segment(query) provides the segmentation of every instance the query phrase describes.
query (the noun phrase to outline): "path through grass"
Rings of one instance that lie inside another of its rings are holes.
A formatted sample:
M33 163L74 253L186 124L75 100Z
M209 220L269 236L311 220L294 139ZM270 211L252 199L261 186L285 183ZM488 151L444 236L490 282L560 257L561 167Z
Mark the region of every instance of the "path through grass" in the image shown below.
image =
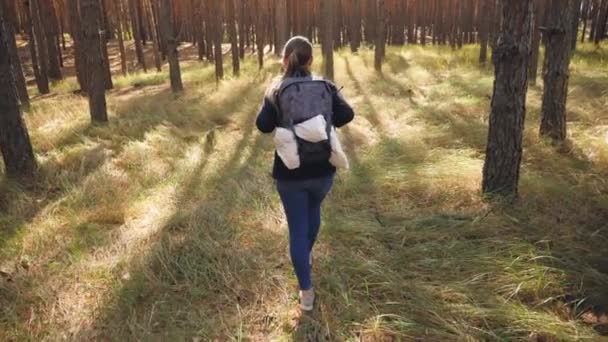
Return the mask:
M572 150L561 154L537 138L541 87L530 88L520 202L513 206L482 201L479 190L493 75L489 68L478 68L473 46L454 53L449 48L389 48L384 76L373 73L373 52L365 50L356 55L340 51L336 57L336 80L359 114L354 123L341 132L352 161L352 170L340 174L324 210L325 222L315 254L315 281L319 296L317 309L309 316L296 313L296 283L287 254L286 224L269 174L272 157L272 140L256 132L253 123L266 84L279 69L275 63L258 72L253 58L245 62L243 77L214 84L212 66L195 62L184 63L185 94L172 96L164 78L152 73L119 78L109 97L110 125L90 126L84 99L71 94L72 80L56 86L56 96L36 99L27 120L42 169L42 179L30 189L2 182L0 229L0 340L290 340L439 341L462 340L601 340L608 331L608 186L605 181L608 170L608 53L584 45L574 58L569 110Z

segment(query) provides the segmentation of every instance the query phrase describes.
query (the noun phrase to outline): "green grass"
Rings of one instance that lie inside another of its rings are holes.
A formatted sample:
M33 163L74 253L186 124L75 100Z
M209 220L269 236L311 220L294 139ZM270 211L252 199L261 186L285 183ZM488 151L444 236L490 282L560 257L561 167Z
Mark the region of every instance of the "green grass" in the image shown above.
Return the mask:
M373 51L364 49L357 56L341 50L335 57L336 80L357 111L356 121L340 132L353 168L340 174L324 210L324 224L315 255L314 278L319 297L316 310L307 316L297 313L296 281L288 258L286 224L271 178L272 140L255 131L254 121L265 87L279 70L275 60L259 71L254 58L246 59L241 76L216 83L211 65L195 62L182 63L186 91L178 96L170 94L166 73L141 73L115 78L116 89L109 93L110 124L97 127L89 123L86 100L70 93L70 78L54 87L55 96L36 99L26 117L41 169L39 181L27 188L6 181L0 184L0 271L0 340L290 340L385 341L389 340L468 341L564 341L605 339L606 323L599 322L608 305L607 230L608 195L607 94L606 50L583 44L574 57L568 108L572 151L561 153L537 137L542 86L530 88L519 203L513 204L485 201L479 193L493 78L491 67L478 67L475 46L456 51L442 47L389 48L382 76L373 72Z

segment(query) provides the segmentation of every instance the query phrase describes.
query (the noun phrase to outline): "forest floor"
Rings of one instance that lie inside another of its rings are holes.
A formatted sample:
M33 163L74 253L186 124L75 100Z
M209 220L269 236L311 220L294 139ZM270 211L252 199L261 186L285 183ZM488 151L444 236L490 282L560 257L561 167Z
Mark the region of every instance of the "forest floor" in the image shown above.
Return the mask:
M319 300L313 314L298 313L296 283L288 256L286 223L270 174L273 152L272 139L257 132L253 123L266 86L278 72L278 63L270 61L259 71L253 56L245 60L241 78L228 77L216 85L213 65L192 60L182 62L185 92L177 97L169 91L167 71L117 76L108 97L110 124L91 126L86 99L72 93L76 89L73 77L54 85L52 95L37 96L25 116L40 166L40 180L27 187L4 181L0 185L0 340L219 340L393 341L516 340L545 341L608 340L608 78L608 46L583 45L573 58L568 111L571 144L559 150L537 138L542 86L530 87L519 201L515 204L484 200L480 188L493 76L491 68L477 66L477 48L471 46L455 52L447 48L413 46L388 49L384 75L373 72L373 50L362 50L357 56L342 50L335 55L336 82L357 111L356 121L340 132L351 159L351 171L341 172L324 208L324 223L315 255L314 278Z

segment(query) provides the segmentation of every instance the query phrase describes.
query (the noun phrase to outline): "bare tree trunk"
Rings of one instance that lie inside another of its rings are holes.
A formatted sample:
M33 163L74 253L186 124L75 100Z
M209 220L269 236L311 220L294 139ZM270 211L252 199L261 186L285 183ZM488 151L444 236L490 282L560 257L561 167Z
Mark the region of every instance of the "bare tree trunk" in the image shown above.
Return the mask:
M237 2L239 11L238 28L239 32L238 36L239 40L239 55L240 59L244 59L245 54L246 34L247 29L246 18L247 0L242 0Z
M238 47L238 42L236 22L235 11L235 7L234 0L227 0L227 26L231 44L231 48L233 71L234 76L238 76L240 71L240 63Z
M584 0L584 1L581 20L583 21L583 25L581 39L581 43L585 42L587 27L589 15L589 11L591 2L591 0Z
M43 26L42 30L45 35L45 42L48 60L48 75L53 80L62 80L62 75L59 57L59 51L57 48L56 41L58 34L57 23L57 19L52 1L45 0L41 2L35 1L39 7L40 20Z
M352 15L350 23L350 41L351 50L354 54L359 50L361 43L361 5L360 0L352 0Z
M101 14L100 5L97 0L80 0L80 8L82 20L83 36L83 47L87 62L87 68L89 73L88 88L88 93L91 118L93 122L102 123L108 121L105 94L105 86L106 80L102 47L102 38L99 31L102 29L101 22Z
M599 46L600 41L605 38L606 27L608 23L608 0L603 0L599 9L595 31L594 43Z
M385 0L376 0L377 6L377 22L375 52L375 61L374 65L377 72L381 72L383 59L385 53L386 35L386 5Z
M101 49L103 57L103 63L105 79L105 89L109 90L113 88L113 84L109 57L107 45L110 33L109 26L107 22L107 17L104 2L104 0L99 0L99 8L101 12L99 20L100 24Z
M46 49L45 36L40 20L38 4L38 0L30 0L30 18L33 30L33 35L36 46L36 50L38 53L38 58L36 62L38 66L40 78L37 81L39 92L42 94L47 94L50 92L49 87L47 64L48 61Z
M213 0L214 5L213 18L214 18L213 33L214 51L215 55L214 58L215 62L216 80L223 79L224 75L223 62L223 52L222 48L223 34L223 1Z
M150 29L152 37L154 59L155 65L157 72L161 72L162 70L161 60L160 53L160 40L157 34L156 27L157 26L156 19L152 3L155 0L147 0L143 5L147 13L148 18L153 29Z
M142 39L140 27L140 13L137 5L136 0L126 0L129 1L131 21L131 25L133 32L136 53L137 61L142 67L145 73L147 69L142 43Z
M17 17L17 12L13 2L4 2L4 9L0 8L5 18L4 24L5 26L6 43L13 68L17 92L22 106L28 108L30 104L30 100L28 95L26 83L20 58L19 57L15 36L16 28L18 25ZM2 7L2 2L0 2L0 7Z
M535 0L534 9L534 14L533 29L531 47L531 54L528 71L528 77L530 85L536 85L537 80L538 68L539 54L541 35L540 27L542 23L542 19L544 15L545 11L545 2L548 0Z
M479 32L481 48L480 51L480 56L479 60L480 64L486 64L487 60L487 55L489 36L489 32L491 23L490 6L489 1L481 0L480 15L480 23Z
M3 8L0 4L0 148L4 162L6 175L12 178L27 178L33 176L36 168L36 163L25 122L22 118L22 114L19 103L13 70L14 70L13 64L20 62L18 61L13 61L9 53L9 48L7 40L7 33L6 29L8 25L3 18Z
M265 19L265 15L264 0L257 0L256 23L255 32L257 49L258 63L260 69L263 69L264 59L265 35L265 24L264 26Z
M484 193L511 196L517 196L522 154L522 145L524 122L526 111L527 75L527 66L529 58L533 11L533 0L512 0L501 2L502 12L502 22L500 36L493 55L493 59L495 66L495 81L491 109L488 140L483 175L482 189Z
M334 32L333 17L335 6L335 0L323 0L321 6L322 24L323 64L325 78L332 80L334 79L334 62L333 58L334 52Z
M592 7L590 12L591 24L589 40L594 42L595 36L595 31L597 26L599 10L601 2L601 0L591 0L592 2Z
M288 22L287 5L286 0L277 0L276 5L276 16L275 23L276 21L277 39L277 45L276 54L280 56L282 47L284 46L288 39Z
M572 28L572 0L552 0L549 6L549 16L547 22L547 27L542 30L546 37L544 87L540 132L541 136L549 137L555 142L563 142L566 138L566 109L571 52Z
M124 32L123 28L124 18L124 13L122 4L122 0L115 0L115 12L118 16L118 20L116 24L118 41L120 54L121 64L121 71L123 75L127 75L128 71L127 64L125 47L124 42Z
M576 49L576 45L578 40L578 33L579 25L581 14L581 6L582 0L575 0L571 3L573 7L571 11L572 15L572 26L571 33L573 37L572 36L571 43L571 48L573 51Z
M183 90L183 86L181 78L181 72L179 64L177 47L177 43L172 22L173 12L172 0L161 0L160 13L160 22L162 35L167 47L167 57L169 62L171 86L173 92L180 92Z

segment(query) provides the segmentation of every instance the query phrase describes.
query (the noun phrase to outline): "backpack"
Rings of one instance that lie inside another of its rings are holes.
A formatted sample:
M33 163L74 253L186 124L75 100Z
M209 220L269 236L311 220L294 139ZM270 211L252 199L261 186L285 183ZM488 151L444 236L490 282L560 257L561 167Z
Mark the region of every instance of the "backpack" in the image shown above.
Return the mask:
M332 150L330 138L333 122L332 118L333 114L333 93L329 82L322 79L310 77L284 78L275 94L275 102L277 107L278 117L278 126L293 131L295 136L297 144L299 157L302 164L319 163L330 159ZM296 136L294 126L320 115L323 116L326 122L327 140L313 143Z

